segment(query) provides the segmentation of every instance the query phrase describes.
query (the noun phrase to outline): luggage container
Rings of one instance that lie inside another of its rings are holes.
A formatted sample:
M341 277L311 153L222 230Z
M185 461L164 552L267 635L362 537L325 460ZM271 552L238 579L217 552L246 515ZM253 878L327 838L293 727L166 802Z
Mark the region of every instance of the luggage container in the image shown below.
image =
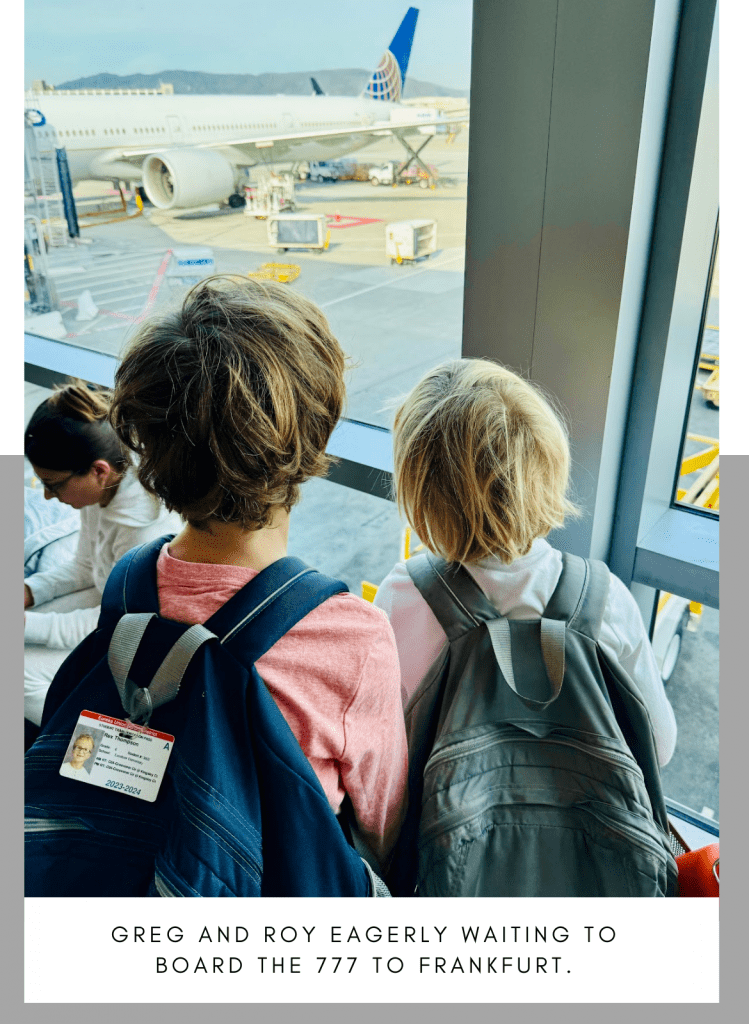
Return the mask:
M268 217L268 243L282 252L289 248L298 249L311 249L321 251L327 248L329 240L329 233L326 219L324 215L299 214L286 214Z
M436 220L410 220L408 221L394 222L386 225L386 256L390 257L392 263L401 263L427 257L436 251Z
M212 248L196 246L183 247L177 246L172 249L172 257L166 271L167 277L175 283L186 284L194 284L202 279L215 273L215 262Z

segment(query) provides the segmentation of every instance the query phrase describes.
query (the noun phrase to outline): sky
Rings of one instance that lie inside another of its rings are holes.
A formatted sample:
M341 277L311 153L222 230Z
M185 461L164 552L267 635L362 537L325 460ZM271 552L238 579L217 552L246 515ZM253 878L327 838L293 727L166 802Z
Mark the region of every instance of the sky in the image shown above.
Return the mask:
M224 0L211 18L206 0L161 0L157 3L138 0L125 4L108 4L95 0L25 0L25 85L38 78L54 84L103 72L122 75L170 70L257 74L275 71L305 71L342 68L374 69L407 10L409 0L345 0L283 0L278 4L258 4L242 0ZM417 79L464 90L470 86L471 0L423 0L414 4L420 10L408 73Z

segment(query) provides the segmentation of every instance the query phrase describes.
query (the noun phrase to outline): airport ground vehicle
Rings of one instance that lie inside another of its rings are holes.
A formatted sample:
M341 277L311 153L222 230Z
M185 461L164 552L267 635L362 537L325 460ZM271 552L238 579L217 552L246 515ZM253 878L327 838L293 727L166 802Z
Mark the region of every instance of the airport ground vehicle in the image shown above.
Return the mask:
M399 164L393 161L389 161L381 165L370 168L369 173L369 179L372 186L385 185L391 185L395 183ZM430 184L430 178L423 169L416 164L412 164L404 169L397 177L397 182L408 184L418 182L419 187L426 189ZM436 179L436 169L430 168L434 173Z
M269 172L258 175L256 186L245 186L246 199L245 210L246 215L262 219L274 213L285 211L293 211L296 207L292 174L284 173Z
M329 181L337 181L339 178L339 169L336 163L331 161L326 161L314 162L309 163L309 169L308 176L309 180L316 182Z

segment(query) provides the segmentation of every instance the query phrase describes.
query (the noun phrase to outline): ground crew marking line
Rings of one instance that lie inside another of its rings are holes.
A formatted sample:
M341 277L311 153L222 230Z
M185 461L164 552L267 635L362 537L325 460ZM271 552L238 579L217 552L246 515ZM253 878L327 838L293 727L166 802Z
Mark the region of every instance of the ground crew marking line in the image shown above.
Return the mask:
M339 303L380 288L389 286L393 284L393 280L389 279L382 282L327 302L319 303L320 309L325 309ZM413 278L428 271L440 269L448 264L464 259L463 253L448 258L440 263L436 263L418 270L411 271L408 275L408 280Z
M168 249L159 267L144 307L138 315L134 316L125 312L99 309L97 316L101 315L127 321L131 323L141 323L151 310L155 302L172 255L174 250ZM61 305L77 308L77 302L65 301ZM85 332L67 333L66 339L77 337Z

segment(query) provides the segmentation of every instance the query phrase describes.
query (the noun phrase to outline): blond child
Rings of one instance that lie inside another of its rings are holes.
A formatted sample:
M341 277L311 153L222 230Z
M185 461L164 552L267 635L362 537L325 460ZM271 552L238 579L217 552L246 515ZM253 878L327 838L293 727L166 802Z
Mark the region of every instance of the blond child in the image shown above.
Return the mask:
M511 371L485 359L463 359L445 363L428 372L397 409L394 425L394 475L398 504L408 522L431 552L464 566L501 616L511 619L536 619L542 616L562 573L562 554L544 539L578 511L567 495L570 457L566 428L538 389ZM637 604L624 584L612 574L599 641L606 654L620 664L635 683L650 714L659 763L664 766L674 753L676 724ZM404 700L409 700L448 643L446 634L410 577L405 564L398 563L380 586L374 603L388 614L398 645Z

